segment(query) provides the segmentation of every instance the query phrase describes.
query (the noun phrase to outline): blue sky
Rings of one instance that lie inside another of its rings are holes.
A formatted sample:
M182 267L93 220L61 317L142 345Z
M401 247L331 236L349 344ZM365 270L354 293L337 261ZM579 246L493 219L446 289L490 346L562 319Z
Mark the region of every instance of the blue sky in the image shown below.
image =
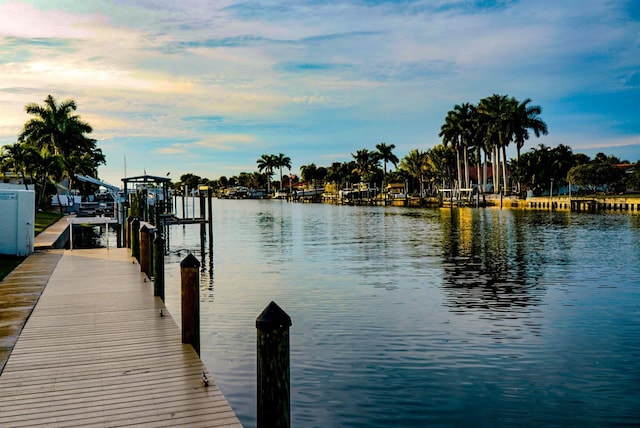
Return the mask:
M292 159L294 174L305 164L324 166L353 159L351 153L383 142L396 145L395 154L401 158L414 148L424 150L439 143L438 132L448 111L457 103L478 101L497 92L541 104L550 135L529 140L524 150L542 144L553 147L562 143L591 156L600 151L633 161L640 160L640 1L583 0L551 1L410 1L285 1L245 2L218 0L4 1L0 2L0 144L14 143L26 119L24 104L41 101L50 93L60 100L72 97L79 104L79 114L94 127L94 135L109 163L100 169L100 177L116 185L124 175L124 157L129 175L170 173L176 181L182 173L191 172L212 179L256 170L256 160L264 153L283 153Z

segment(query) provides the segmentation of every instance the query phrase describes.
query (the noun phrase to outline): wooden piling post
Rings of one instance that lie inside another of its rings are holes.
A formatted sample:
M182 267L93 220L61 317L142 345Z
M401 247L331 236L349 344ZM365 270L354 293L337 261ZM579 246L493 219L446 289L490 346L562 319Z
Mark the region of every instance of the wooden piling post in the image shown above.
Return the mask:
M292 324L291 319L273 300L256 319L257 337L257 424L258 428L267 427L290 428L290 359L289 328Z
M164 262L164 243L166 243L159 232L153 242L154 248L154 261L153 265L154 289L154 296L159 296L164 303L165 299L165 285Z
M208 225L209 247L209 253L210 261L212 264L213 250L213 213L212 200L211 187L209 187L207 192L208 200Z
M130 243L131 245L131 255L139 261L140 257L139 239L140 221L137 217L132 220L131 225Z
M200 354L200 319L199 296L199 271L200 263L194 255L190 253L184 258L180 264L181 278L181 297L182 331L182 343L191 344L199 356Z
M148 223L143 223L139 231L139 257L140 271L150 276L150 271L149 266L151 245L150 240L150 229L147 224Z
M135 217L129 216L128 216L126 220L125 237L125 244L126 248L131 248L131 225L134 218Z

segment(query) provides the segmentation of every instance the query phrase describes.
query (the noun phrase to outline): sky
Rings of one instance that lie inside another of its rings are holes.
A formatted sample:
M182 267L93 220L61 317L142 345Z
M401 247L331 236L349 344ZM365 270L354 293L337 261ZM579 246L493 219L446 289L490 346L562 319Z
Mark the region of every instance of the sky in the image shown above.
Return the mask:
M448 111L456 104L477 101L493 94L509 95L542 107L541 117L548 125L549 135L527 141L524 151L542 144L551 147L563 144L592 157L600 151L633 162L640 160L640 0L541 0L537 1L443 0L238 1L228 0L42 0L24 1L0 0L0 144L13 144L28 118L23 106L31 102L41 103L50 94L60 101L71 98L78 103L77 113L95 129L92 135L108 160L99 170L100 179L120 186L122 177L148 174L178 178L187 172L211 179L257 171L256 160L263 154L283 153L291 158L293 173L299 174L300 166L312 163L321 166L353 160L352 153L365 148L373 151L378 143L394 144L399 159L414 149L425 150L441 142L438 134Z

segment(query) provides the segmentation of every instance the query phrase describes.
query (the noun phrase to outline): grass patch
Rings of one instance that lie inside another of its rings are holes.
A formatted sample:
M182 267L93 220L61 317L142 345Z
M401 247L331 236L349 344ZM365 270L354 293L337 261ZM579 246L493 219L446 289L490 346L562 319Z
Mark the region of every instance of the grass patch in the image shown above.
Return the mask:
M36 236L49 226L59 220L63 216L56 212L43 211L41 212L36 212L35 217L35 226L34 231Z
M41 212L36 212L35 219L34 234L37 235L49 226L59 220L63 216L56 212L48 212L45 211ZM7 255L0 255L0 281L20 264L26 257Z
M8 255L0 255L0 280L1 280L20 264L25 258L25 257L12 256Z

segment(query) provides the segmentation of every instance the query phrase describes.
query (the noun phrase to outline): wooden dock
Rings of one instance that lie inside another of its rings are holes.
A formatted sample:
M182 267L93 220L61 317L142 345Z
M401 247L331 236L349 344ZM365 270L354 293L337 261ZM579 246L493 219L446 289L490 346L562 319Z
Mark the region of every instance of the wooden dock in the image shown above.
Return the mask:
M181 332L160 299L153 296L153 287L125 249L90 249L64 252L11 353L0 377L0 427L74 427L87 426L110 427L126 426L169 427L185 426L194 427L241 426L240 422L192 347L181 343ZM203 384L203 372L209 380L208 387Z

